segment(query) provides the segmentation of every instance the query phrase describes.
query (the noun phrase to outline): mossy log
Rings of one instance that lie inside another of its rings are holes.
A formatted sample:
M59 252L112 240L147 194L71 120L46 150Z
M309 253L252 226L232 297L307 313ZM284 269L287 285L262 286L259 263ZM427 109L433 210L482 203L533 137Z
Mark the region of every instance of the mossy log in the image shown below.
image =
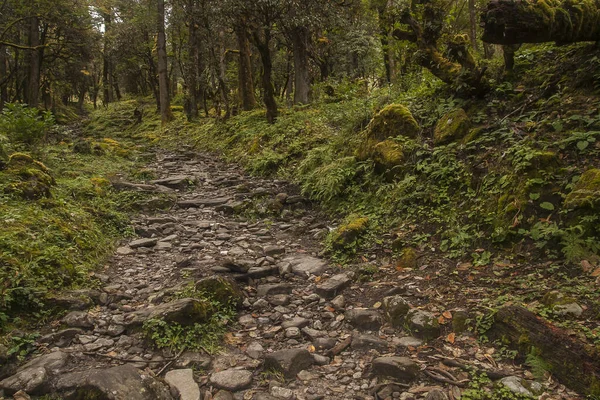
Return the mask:
M600 1L596 0L493 0L488 5L487 9L482 16L484 31L482 39L484 42L504 45L513 45L523 43L532 43L555 42L559 44L588 41L600 41Z
M545 321L523 307L515 306L508 306L499 310L495 316L495 321L488 335L492 340L497 340L519 351L519 355L524 357L530 354L534 354L544 360L553 376L566 386L584 395L600 395L600 352L573 337L567 332Z

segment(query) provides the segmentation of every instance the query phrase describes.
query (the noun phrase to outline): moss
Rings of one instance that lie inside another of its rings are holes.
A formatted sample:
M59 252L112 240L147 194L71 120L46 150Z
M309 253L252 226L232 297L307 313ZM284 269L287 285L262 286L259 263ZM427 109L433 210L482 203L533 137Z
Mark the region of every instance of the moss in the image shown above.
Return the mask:
M355 218L351 218L347 224L342 225L332 233L331 242L333 248L337 250L341 250L346 248L353 244L368 227L369 219L366 217L357 217Z
M471 129L470 129L467 135L463 138L462 143L467 144L478 139L484 132L484 128L473 128Z
M444 115L437 123L434 129L434 144L439 145L447 144L464 138L468 134L471 127L471 122L465 111L461 108L452 111Z
M574 186L572 190L565 199L564 204L565 207L571 209L589 207L596 208L600 203L600 169L590 169L582 174L580 178Z
M391 104L382 109L371 121L367 127L368 134L369 138L375 139L378 141L382 141L388 138L402 136L414 139L418 134L420 129L418 124L408 108L400 104Z
M410 247L402 249L402 255L397 263L397 268L406 268L415 269L417 266L417 262L418 256L416 250Z
M385 141L378 143L373 147L371 157L376 164L384 168L389 169L403 164L405 160L404 147L400 144L392 140L385 140Z
M31 156L23 153L14 153L9 158L2 180L4 184L3 192L13 194L27 200L34 200L51 196L50 188L56 184L55 180L50 174L50 170L42 163L33 159Z
M223 277L211 276L196 282L195 288L200 294L209 299L217 302L223 306L233 306L237 308L241 306L243 299L243 295L236 283Z

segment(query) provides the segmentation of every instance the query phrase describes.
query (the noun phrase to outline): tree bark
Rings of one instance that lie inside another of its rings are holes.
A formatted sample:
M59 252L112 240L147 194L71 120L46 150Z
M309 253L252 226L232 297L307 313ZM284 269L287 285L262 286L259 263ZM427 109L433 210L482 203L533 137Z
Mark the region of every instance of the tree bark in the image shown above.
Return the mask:
M109 33L111 24L111 12L110 7L108 11L103 17L104 21L104 35L103 58L102 84L103 90L103 105L106 107L112 100L112 94L110 81L112 76L111 70L110 55Z
M257 107L253 77L252 67L250 46L247 32L247 28L243 22L241 22L235 26L235 32L238 44L239 54L238 74L239 84L239 92L240 102L244 111L249 111Z
M476 11L476 7L475 0L468 0L469 15L470 23L470 27L469 34L472 46L474 51L478 53L477 34L477 26Z
M187 85L185 110L189 122L198 118L198 87L197 80L198 50L197 27L193 13L193 1L188 2L188 37L188 54L185 71L185 80Z
M600 354L597 350L573 337L567 332L541 319L531 312L519 306L508 306L499 310L495 316L495 321L491 329L487 334L490 339L500 341L519 351L519 355L523 358L530 354L540 357L550 367L550 371L559 381L575 391L585 395L598 395L600 391Z
M166 46L165 23L165 5L164 0L157 0L158 16L158 31L157 44L158 64L159 86L160 110L161 118L163 125L173 119L173 115L170 107L170 103L168 85L168 67Z
M41 54L38 48L40 44L39 27L39 17L31 17L30 22L28 35L29 41L28 45L32 48L30 51L30 56L28 70L28 80L26 102L31 107L38 107L39 103L40 80L41 66Z
M272 81L272 60L270 48L271 30L268 28L259 28L260 30L255 30L253 33L253 39L260 55L263 68L261 79L263 90L263 98L266 108L266 118L269 123L274 123L278 115L278 112L274 89Z
M587 0L580 2L574 2L567 0L560 2L541 2L530 0L494 0L489 3L486 11L482 17L484 32L482 39L485 42L506 45L529 43L555 42L559 44L587 41L600 41L600 7L598 1Z
M220 31L219 34L219 78L218 83L221 99L225 107L225 114L224 118L227 119L231 116L231 110L228 93L228 90L226 82L226 57L227 53L225 47L225 35L224 31Z
M4 104L8 102L8 85L9 81L7 63L7 59L8 59L5 46L0 45L0 112L4 108Z
M301 26L294 28L292 35L292 40L294 63L294 83L295 87L294 94L294 104L308 104L310 101L310 81L308 61L308 42L310 37L308 28Z

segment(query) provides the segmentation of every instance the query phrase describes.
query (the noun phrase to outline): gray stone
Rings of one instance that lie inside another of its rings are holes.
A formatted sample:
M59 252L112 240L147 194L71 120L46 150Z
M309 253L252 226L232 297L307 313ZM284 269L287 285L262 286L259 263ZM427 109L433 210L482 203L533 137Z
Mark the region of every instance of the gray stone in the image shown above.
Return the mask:
M86 329L95 327L90 316L87 312L79 311L74 311L69 313L64 317L63 316L62 322L68 326L74 328L82 328Z
M360 334L354 334L352 338L351 347L356 350L368 350L372 349L376 350L381 353L382 353L388 350L388 342L378 337L372 335Z
M64 294L48 296L44 301L46 306L49 308L59 308L64 310L77 311L82 311L87 309L94 305L92 299L87 295L83 293L69 292Z
M290 302L290 296L288 295L281 294L279 295L275 295L270 297L268 300L270 303L276 306L285 306L289 304Z
M406 357L401 357L392 356L388 357L380 357L375 359L372 364L372 368L373 372L376 376L387 377L391 378L400 382L411 382L416 378L419 371L420 370L418 365L410 359Z
M270 391L271 395L278 399L289 400L293 400L295 397L294 392L290 389L277 386L273 386Z
M285 321L281 324L282 328L286 329L291 327L302 328L306 327L310 324L309 320L305 318L297 316L296 316L291 319L286 321Z
M259 285L257 288L257 296L261 297L265 297L273 295L282 294L291 294L294 287L290 284L284 283L280 283L278 284L269 284Z
M224 390L219 390L212 398L212 400L234 400L234 396L229 392Z
M65 347L69 346L75 337L82 334L83 330L76 328L69 328L63 330L40 337L37 341L39 343L43 343L52 345L58 347Z
M175 362L173 366L180 369L187 369L206 370L210 368L212 362L212 358L208 355L195 351L186 351L180 355Z
M303 328L302 329L302 333L306 335L309 339L313 341L318 338L324 337L327 333L325 332L311 328L307 326Z
M285 330L285 337L288 338L298 338L301 336L300 329L296 327L290 327Z
M337 310L341 310L345 308L345 298L343 295L339 295L335 297L331 302L332 307L336 309Z
M265 369L273 369L282 372L287 379L292 379L301 371L310 367L314 362L313 355L305 349L285 349L287 350L282 350L266 355L264 365Z
M128 246L124 246L117 248L116 253L119 255L124 255L124 256L128 255L135 254L135 250Z
M180 208L197 208L205 206L212 207L219 206L228 203L233 198L229 197L222 197L220 198L215 198L197 199L178 201L177 204Z
M352 281L350 277L346 274L342 273L343 274L337 274L316 286L316 293L323 297L327 299L331 299L341 293L344 289L350 285Z
M330 363L330 359L328 357L318 354L314 353L313 356L314 363L321 366L326 365L327 365Z
M578 304L573 302L573 303L554 305L553 309L555 313L561 316L567 316L571 315L577 318L581 316L583 312L583 308Z
M532 381L528 381L516 376L511 376L500 379L500 383L507 387L511 391L516 394L518 394L532 397L535 395L540 394L543 388L541 384L537 382Z
M428 340L436 338L441 334L440 326L438 321L434 314L426 311L413 309L409 311L407 318L408 326L411 332L416 336L423 339Z
M311 275L317 276L322 274L326 270L327 266L326 262L324 260L310 256L306 255L301 257L293 258L288 258L284 260L287 261L291 264L291 269L293 273L302 277L307 277Z
M52 390L52 378L60 373L61 368L65 366L70 358L69 354L59 351L47 354L33 359L18 369L17 373L1 381L0 382L0 389L4 390L6 394L11 395L21 390L33 395L42 395L47 393Z
M251 386L253 377L250 371L239 369L229 369L222 371L213 373L209 380L212 385L218 388L234 392L245 389Z
M124 321L126 326L130 327L139 326L149 319L159 319L168 322L174 322L184 326L191 325L195 323L205 321L211 308L208 303L197 299L185 298L162 304L155 307L133 312L125 315Z
M248 345L248 346L246 350L246 354L250 357L256 359L257 359L261 358L264 352L264 349L262 345L258 342L253 342Z
M278 255L285 254L285 248L281 246L273 245L269 245L264 248L264 255L273 257Z
M165 381L179 393L179 400L200 400L200 390L198 384L195 382L192 369L180 369L178 370L170 370L165 376Z
M422 345L423 344L423 340L416 338L408 336L400 338L394 338L393 343L399 346L404 347L418 347Z
M131 242L129 245L132 249L146 247L153 247L157 244L158 240L157 238L141 238L143 239L138 239Z
M392 326L397 328L402 327L405 322L407 313L410 309L410 306L408 302L404 297L397 295L393 296L388 296L383 299L382 304L385 318L389 321Z
M430 391L425 398L425 400L448 400L448 398L446 394L442 391L438 389L433 389L435 390Z
M192 176L186 175L177 175L159 179L150 181L149 184L164 186L173 189L185 189L196 182L196 178Z
M336 340L332 338L325 337L321 337L313 340L313 344L317 350L328 350L332 348L336 345Z
M75 372L62 375L56 382L56 391L63 394L66 399L85 399L92 398L96 399L159 400L174 400L166 386L158 380L134 367L128 364L111 368L91 369L80 372Z
M347 322L356 328L360 330L364 330L375 331L379 330L382 324L382 319L381 315L378 311L374 310L364 309L352 309L346 311L344 315Z

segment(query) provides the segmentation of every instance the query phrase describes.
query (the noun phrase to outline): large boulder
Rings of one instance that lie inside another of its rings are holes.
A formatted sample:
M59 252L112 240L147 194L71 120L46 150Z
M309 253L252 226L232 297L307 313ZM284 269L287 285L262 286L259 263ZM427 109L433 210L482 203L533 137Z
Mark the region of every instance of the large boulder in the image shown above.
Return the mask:
M33 359L18 369L17 373L1 381L0 382L0 390L4 390L6 394L11 395L22 389L29 394L38 395L43 395L53 390L53 386L52 381L54 377L59 375L62 368L66 365L70 358L68 353L57 351Z
M89 399L108 400L118 400L122 399L133 400L174 400L167 386L149 374L141 371L129 364L111 368L91 369L85 371L68 373L60 377L56 383L56 391L63 394L63 398L67 400L85 400Z
M0 183L5 193L13 194L27 200L34 200L46 197L51 197L51 189L56 183L49 170L45 165L26 154L22 153L14 153L9 158L2 179L0 179Z
M600 203L600 169L589 169L581 175L580 179L575 184L572 190L565 199L564 204L565 207L571 209L587 207L597 208Z
M236 308L240 308L244 298L243 293L235 281L221 276L209 276L211 277L204 278L196 282L195 287L197 291L201 293L208 299L213 300L224 306L233 306Z
M460 108L448 113L441 117L434 129L434 145L443 145L462 139L468 134L471 127L471 122L464 109Z
M365 130L362 134L362 140L357 150L356 155L359 160L363 160L372 159L378 166L389 169L402 164L405 159L405 147L402 142L409 141L417 137L420 129L418 124L408 109L404 106L400 104L391 104L382 109L371 121ZM393 140L400 137L399 141Z

